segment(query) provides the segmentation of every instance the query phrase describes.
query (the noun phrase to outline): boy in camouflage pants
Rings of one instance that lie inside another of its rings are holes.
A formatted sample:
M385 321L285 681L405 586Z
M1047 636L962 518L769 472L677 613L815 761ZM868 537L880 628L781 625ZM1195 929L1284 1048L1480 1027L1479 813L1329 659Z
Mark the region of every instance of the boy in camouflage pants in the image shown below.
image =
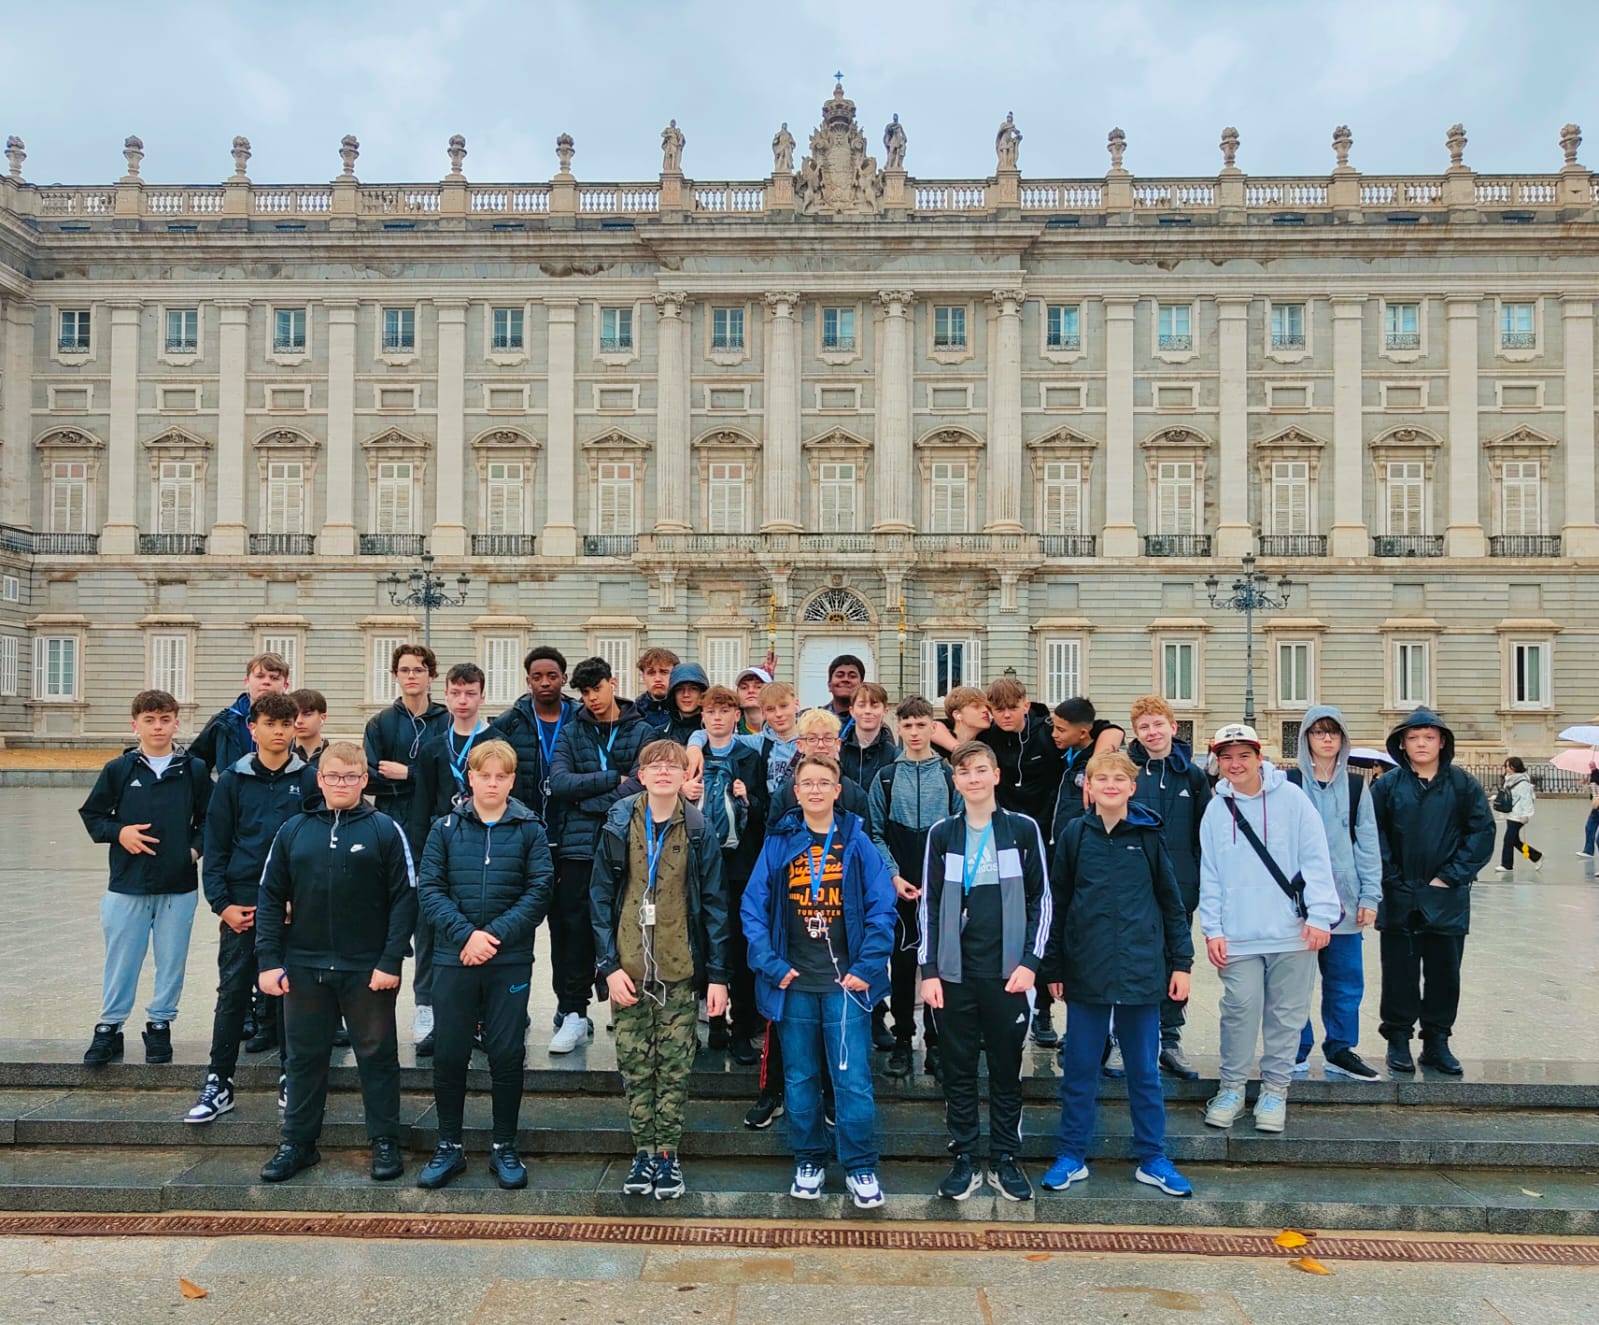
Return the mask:
M698 1046L697 1001L703 989L711 1020L724 1014L727 1004L728 903L719 844L709 832L703 814L680 795L688 772L688 751L670 740L657 740L640 751L637 776L646 790L615 802L599 835L590 892L598 974L607 981L614 1013L617 1057L628 1098L629 1124L636 1155L622 1192L673 1200L686 1189L678 1157L690 1074Z

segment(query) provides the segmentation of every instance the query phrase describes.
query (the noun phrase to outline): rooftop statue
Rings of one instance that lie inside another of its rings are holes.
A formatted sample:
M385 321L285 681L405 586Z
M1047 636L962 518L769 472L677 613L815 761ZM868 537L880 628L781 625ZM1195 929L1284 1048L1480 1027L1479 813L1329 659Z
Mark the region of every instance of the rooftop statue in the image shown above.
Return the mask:
M876 158L866 154L866 138L856 119L854 102L846 98L841 82L835 85L833 97L822 105L822 123L811 133L808 153L795 177L795 205L801 214L836 213L877 213L881 208L883 182Z

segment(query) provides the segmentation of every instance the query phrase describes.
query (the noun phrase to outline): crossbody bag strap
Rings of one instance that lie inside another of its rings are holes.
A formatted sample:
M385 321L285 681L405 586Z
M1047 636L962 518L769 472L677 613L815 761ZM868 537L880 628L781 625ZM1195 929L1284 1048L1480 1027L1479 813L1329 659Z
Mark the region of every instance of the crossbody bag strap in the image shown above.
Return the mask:
M1298 889L1284 874L1280 867L1244 817L1240 815L1233 797L1227 797L1226 801L1235 826L1240 830L1268 870L1278 886L1293 904L1297 916L1302 920L1308 919L1308 909L1304 901L1302 882Z

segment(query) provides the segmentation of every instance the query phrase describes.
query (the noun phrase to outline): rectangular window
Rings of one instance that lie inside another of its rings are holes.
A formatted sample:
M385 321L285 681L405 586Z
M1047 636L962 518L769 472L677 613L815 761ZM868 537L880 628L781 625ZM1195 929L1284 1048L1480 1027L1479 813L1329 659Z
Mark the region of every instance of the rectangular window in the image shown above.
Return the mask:
M1301 304L1275 304L1271 304L1271 348L1276 351L1289 350L1302 350L1306 347L1305 330L1305 306Z
M494 352L521 351L524 347L524 309L511 307L497 307L492 310L493 325L491 347Z
M1278 703L1281 708L1305 708L1312 702L1311 686L1312 670L1312 645L1310 641L1282 641L1277 648Z
M195 532L197 496L196 467L193 462L162 462L159 466L157 489L156 532L160 534L183 534Z
M743 667L747 646L745 638L741 636L711 636L705 638L703 654L706 671L711 684L732 687Z
M17 695L19 656L18 637L10 635L0 636L0 695L13 696Z
M636 492L633 464L620 462L602 462L598 465L597 506L594 533L599 534L613 534L630 535L636 533L634 505Z
M378 636L371 639L369 701L376 703L390 703L398 693L397 682L391 671L391 661L393 650L406 641L404 636Z
M594 643L595 655L605 660L610 666L617 682L618 694L635 685L637 678L634 666L635 641L632 635L596 636Z
M88 353L91 347L91 309L62 309L59 315L58 351L64 353Z
M712 309L712 351L742 351L744 347L744 309L740 307L720 307Z
M1389 462L1386 466L1386 534L1400 536L1421 535L1426 533L1425 491L1425 463L1418 461L1400 462Z
M629 307L603 307L600 311L600 349L602 353L630 352L633 347L633 309Z
M164 691L181 701L188 699L189 663L189 640L187 634L158 634L150 636L150 687Z
M1419 305L1415 303L1390 303L1385 306L1385 348L1389 350L1417 350L1420 346L1419 321Z
M1067 699L1081 695L1083 691L1081 673L1082 641L1075 639L1047 639L1044 643L1043 674L1044 701L1052 707Z
M305 496L304 467L302 462L274 461L268 463L265 523L265 532L275 534L301 534L305 532Z
M1081 464L1077 462L1052 462L1044 464L1042 492L1041 533L1048 535L1074 535L1083 532Z
M510 705L518 698L523 688L522 678L520 673L521 639L515 636L493 636L484 638L485 703L498 706Z
M851 307L830 307L822 309L822 342L824 351L852 352L856 347L855 322L855 309Z
M373 532L379 534L409 534L413 532L413 466L408 462L379 462L375 495L376 508Z
M299 354L307 352L307 310L303 308L278 308L274 310L273 351L279 354Z
M1190 305L1161 304L1158 308L1158 346L1161 351L1188 351L1193 348L1191 320L1192 310Z
M1062 351L1076 351L1080 349L1080 310L1078 305L1048 305L1047 310L1047 349Z
M16 603L20 601L20 579L17 575L6 574L0 577L0 600Z
M197 308L166 309L165 351L169 354L195 354L198 349L198 330L199 314Z
M1501 482L1500 533L1507 535L1537 535L1543 533L1541 510L1541 463L1534 461L1508 461L1503 464Z
M1309 468L1308 461L1279 461L1272 464L1271 493L1272 533L1276 535L1304 535L1311 534Z
M931 700L941 700L950 690L960 686L981 687L980 641L973 639L960 640L924 640L922 646L922 693Z
M1425 641L1397 641L1394 647L1394 701L1395 707L1408 708L1430 703L1429 664L1429 643Z
M55 462L51 467L50 504L50 533L87 533L89 496L88 462Z
M1196 676L1197 645L1192 641L1167 641L1162 644L1162 696L1173 704L1194 705L1197 701Z
M856 466L852 463L829 463L819 465L818 517L817 521L819 532L856 532Z
M1195 467L1193 462L1162 462L1157 465L1156 500L1156 533L1172 535L1192 534L1196 532Z
M486 468L486 529L486 533L518 535L524 533L525 513L524 464L517 462L489 462Z
M935 306L934 311L934 350L960 350L966 348L966 310L964 306Z
M297 685L300 674L299 644L301 638L295 634L278 635L270 634L261 634L257 640L256 651L276 653L289 664L289 673L291 685Z
M931 466L931 473L929 493L930 503L927 525L931 533L962 533L967 531L968 519L968 488L967 465L963 462L934 462Z
M34 679L35 699L49 701L70 701L77 697L77 685L78 640L75 636L44 636L35 638Z
M1531 302L1513 303L1502 303L1500 311L1500 343L1502 349L1536 349L1535 307Z
M1551 645L1546 641L1512 643L1511 650L1513 666L1511 700L1513 707L1544 709L1550 706Z
M383 308L383 353L407 353L415 350L415 308Z
M746 494L745 468L742 463L712 463L709 467L707 514L707 533L743 533L746 527L745 502Z

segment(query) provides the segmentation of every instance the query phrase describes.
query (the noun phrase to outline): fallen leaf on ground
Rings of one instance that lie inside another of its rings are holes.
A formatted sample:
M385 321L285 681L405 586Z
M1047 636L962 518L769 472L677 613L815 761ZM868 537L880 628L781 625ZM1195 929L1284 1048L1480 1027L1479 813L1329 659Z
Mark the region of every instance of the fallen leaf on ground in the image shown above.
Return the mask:
M1286 1229L1273 1240L1276 1246L1286 1249L1296 1249L1307 1245L1308 1239L1296 1230Z
M1031 1253L1025 1255L1024 1259L1029 1262L1042 1262L1047 1261L1052 1258L1050 1253Z
M1523 1188L1521 1190L1523 1195L1533 1198L1542 1198L1543 1194L1542 1193Z
M1316 1259L1309 1256L1305 1256L1291 1260L1289 1264L1295 1268L1304 1272L1317 1275L1330 1275L1332 1272Z
M208 1290L197 1285L185 1278L180 1278L180 1291L183 1297L191 1300L202 1299L208 1296Z

